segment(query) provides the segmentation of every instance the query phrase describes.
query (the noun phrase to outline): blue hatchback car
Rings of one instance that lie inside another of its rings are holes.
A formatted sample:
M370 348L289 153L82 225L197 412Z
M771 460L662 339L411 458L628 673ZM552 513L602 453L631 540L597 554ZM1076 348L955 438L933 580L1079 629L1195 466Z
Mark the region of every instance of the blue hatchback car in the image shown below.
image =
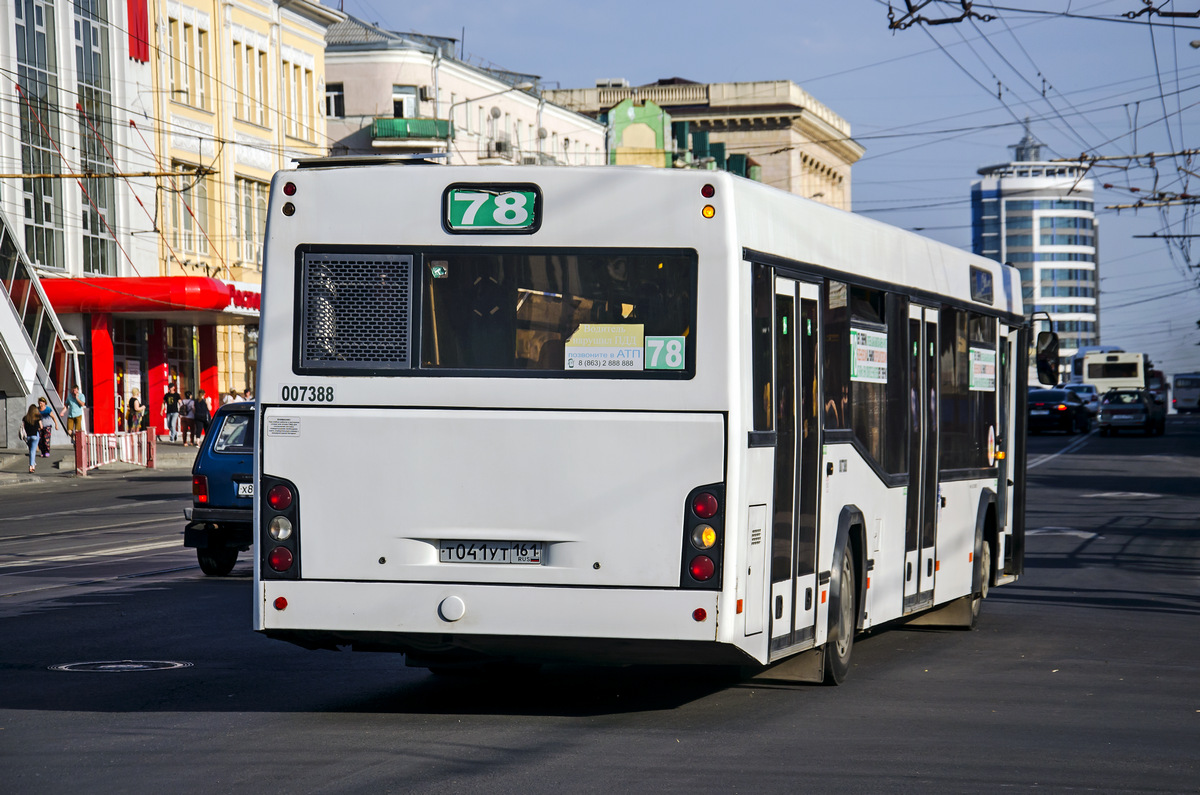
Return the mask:
M225 576L234 568L239 551L249 550L253 539L253 465L255 430L255 404L251 402L233 402L219 408L199 449L192 470L193 506L184 512L188 521L184 534L184 547L196 549L200 568L206 575Z

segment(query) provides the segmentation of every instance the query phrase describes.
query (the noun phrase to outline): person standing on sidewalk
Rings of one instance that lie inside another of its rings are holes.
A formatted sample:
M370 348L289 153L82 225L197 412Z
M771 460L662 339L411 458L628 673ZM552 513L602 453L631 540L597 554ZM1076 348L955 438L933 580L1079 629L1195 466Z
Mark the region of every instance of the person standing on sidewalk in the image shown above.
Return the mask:
M37 403L37 408L40 420L39 447L42 457L49 457L52 430L58 424L53 410L49 406L45 397L40 397Z
M192 396L192 391L185 391L183 400L180 403L180 411L182 428L183 446L190 446L194 445L196 441L194 423L195 402Z
M28 446L29 460L29 472L34 474L36 467L36 458L41 432L41 414L36 404L30 404L27 412L22 419L23 436Z
M201 389L198 393L195 402L194 418L195 434L198 445L207 432L211 419L212 413L205 390Z
M181 397L178 393L176 384L172 382L168 387L168 391L164 396L162 403L162 413L165 418L169 434L169 440L175 443L179 434L179 414Z
M141 429L141 422L145 409L140 399L140 394L139 389L133 387L128 403L126 422L126 432L135 433Z
M61 413L66 419L66 430L73 444L75 440L75 434L83 430L83 418L86 399L78 385L73 385L66 400L66 404Z

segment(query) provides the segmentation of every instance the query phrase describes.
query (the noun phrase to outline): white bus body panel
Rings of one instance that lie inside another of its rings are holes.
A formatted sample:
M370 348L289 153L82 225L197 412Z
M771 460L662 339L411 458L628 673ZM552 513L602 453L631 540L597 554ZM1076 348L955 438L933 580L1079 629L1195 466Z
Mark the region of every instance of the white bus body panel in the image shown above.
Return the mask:
M402 633L408 635L480 635L525 638L601 638L643 641L648 645L664 641L715 641L718 591L575 588L568 591L529 586L500 587L465 583L406 583L403 599L397 599L395 583L304 581L264 581L262 603L256 606L263 620L258 630L326 630L337 634L368 633ZM461 617L451 620L446 612L447 599L461 603ZM706 609L709 619L696 622L691 615L698 608ZM279 596L287 600L287 609L277 610L271 606Z
M725 425L721 415L664 413L460 411L341 408L270 407L263 414L264 443L263 473L293 481L301 504L301 573L305 580L455 581L479 583L679 588L686 500L691 489L724 480ZM440 540L544 542L543 564L442 563L438 560ZM274 426L289 435L272 436Z

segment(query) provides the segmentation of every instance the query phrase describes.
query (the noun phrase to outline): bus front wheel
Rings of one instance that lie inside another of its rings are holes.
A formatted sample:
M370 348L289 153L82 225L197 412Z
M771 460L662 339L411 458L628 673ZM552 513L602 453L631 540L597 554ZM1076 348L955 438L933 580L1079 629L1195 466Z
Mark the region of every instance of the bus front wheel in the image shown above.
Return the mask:
M990 586L992 561L991 547L986 537L981 544L979 562L979 578L976 589L976 596L972 599L971 608L971 624L973 628L980 613L983 600L987 598Z
M824 656L825 670L825 683L831 685L841 684L848 675L856 625L856 588L855 571L851 554L851 549L848 544L840 561L841 573L837 592L831 597L829 627Z

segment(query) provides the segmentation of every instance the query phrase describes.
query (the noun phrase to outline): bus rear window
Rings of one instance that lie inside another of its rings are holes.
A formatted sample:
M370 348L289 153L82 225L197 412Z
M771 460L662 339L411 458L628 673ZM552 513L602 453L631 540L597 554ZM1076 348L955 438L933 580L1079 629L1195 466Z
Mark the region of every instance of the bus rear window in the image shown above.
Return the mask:
M626 250L516 251L473 248L426 255L420 258L420 369L522 371L548 375L582 373L600 377L688 378L694 373L697 254L691 250Z

